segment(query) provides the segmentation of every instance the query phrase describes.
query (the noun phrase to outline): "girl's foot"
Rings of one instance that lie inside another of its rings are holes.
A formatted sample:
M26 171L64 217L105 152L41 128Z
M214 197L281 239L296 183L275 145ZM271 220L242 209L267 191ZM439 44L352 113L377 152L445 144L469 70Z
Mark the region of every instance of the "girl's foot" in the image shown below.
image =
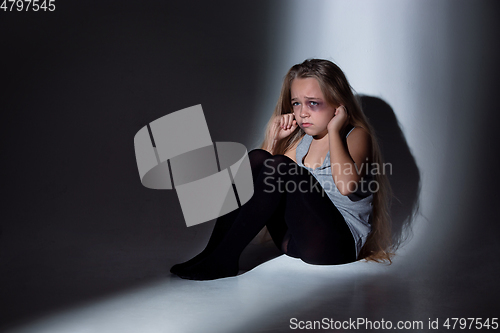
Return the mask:
M188 268L188 267L200 262L204 260L208 255L208 251L202 251L201 253L189 260L185 262L173 265L170 270L170 272L174 274L179 275L178 273Z
M177 264L171 267L170 272L179 276L178 272L184 270L188 267L202 261L211 254L222 241L225 235L230 228L233 222L236 218L240 210L239 208L218 218L211 235L209 241L207 245L203 251L193 258L183 263Z
M184 279L197 280L211 280L228 277L232 277L237 275L239 270L238 260L234 261L229 261L210 260L210 258L206 259L198 262L191 265L176 267L174 275L175 274Z

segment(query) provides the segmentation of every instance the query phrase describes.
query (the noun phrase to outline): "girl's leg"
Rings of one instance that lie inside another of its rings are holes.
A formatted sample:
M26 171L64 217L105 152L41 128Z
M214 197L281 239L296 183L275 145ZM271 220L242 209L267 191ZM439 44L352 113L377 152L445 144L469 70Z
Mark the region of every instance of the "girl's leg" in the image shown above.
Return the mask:
M214 250L219 243L220 243L239 213L239 208L229 213L219 217L216 222L209 240L204 250L199 254L186 262L174 265L170 270L172 273L177 274L181 270L205 258L210 252ZM273 156L268 152L261 149L254 149L248 153L254 183L264 165L266 159Z
M288 157L281 155L276 155L268 159L255 181L254 196L242 206L234 222L221 243L204 259L176 273L183 278L199 280L207 280L236 275L238 271L238 262L240 254L255 235L267 224L271 234L276 243L282 244L284 233L288 227L291 236L287 251L291 248L306 262L327 264L348 262L355 259L353 255L354 247L353 239L341 215L337 212L341 219L335 220L339 216L327 214L335 211L323 208L323 212L315 213L314 210L321 209L321 205L326 203L335 207L324 194L327 201L316 199L321 198L320 191L314 197L310 189L316 180L306 170L299 167ZM345 251L350 254L343 254L338 258L330 259L331 251ZM322 232L328 233L341 231L341 236L330 238ZM339 227L330 228L329 224L339 224L343 223L345 228ZM289 187L295 185L295 190L287 194L287 182ZM307 185L305 191L300 191L300 183ZM315 246L314 241L317 236L320 246ZM328 243L328 238L332 243L340 240L336 246ZM296 174L300 170L304 170L306 174ZM325 219L321 222L315 221L316 218ZM346 249L344 245L350 242L350 246ZM306 235L298 235L301 231ZM322 189L318 185L316 189ZM347 236L347 240L341 239Z
M271 219L267 222L267 226L277 246L286 254L312 264L341 264L351 262L356 260L355 244L352 234L343 217L313 175L306 169L300 167L294 162L290 160L287 164L287 168L280 166L278 173L282 173L286 170L286 182L280 182L281 189L276 190L286 191L286 196L280 201L285 203L285 207L280 205ZM269 179L264 181L269 183Z
M355 242L351 232L342 215L316 180L307 170L303 169L307 175L290 175L289 184L296 184L298 189L293 189L287 193L287 208L285 212L285 218L288 229L283 246L287 254L293 257L297 257L308 263L322 265L345 264L356 260Z

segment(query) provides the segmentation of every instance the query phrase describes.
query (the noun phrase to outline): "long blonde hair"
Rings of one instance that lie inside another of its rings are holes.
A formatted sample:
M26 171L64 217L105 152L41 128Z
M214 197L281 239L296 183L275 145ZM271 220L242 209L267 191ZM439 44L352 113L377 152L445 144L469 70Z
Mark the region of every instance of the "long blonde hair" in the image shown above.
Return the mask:
M271 129L276 118L281 115L293 112L291 101L291 83L296 78L316 78L327 101L330 105L344 105L348 111L350 116L349 121L351 125L364 128L369 134L371 138L372 148L371 162L380 167L383 165L383 160L374 130L363 112L358 100L354 95L353 90L341 69L331 61L319 59L307 59L303 63L295 65L288 71L284 79L280 95L274 111L267 125L265 138L260 148L270 147L274 139L271 135ZM373 195L373 209L371 217L372 230L358 257L373 261L391 263L391 259L394 254L391 233L390 207L392 196L392 191L385 173L378 173L373 176L380 188ZM284 154L302 138L305 132L298 126L293 133L287 137L273 143L272 154ZM341 137L345 137L347 133L341 133ZM347 132L347 125L342 131Z

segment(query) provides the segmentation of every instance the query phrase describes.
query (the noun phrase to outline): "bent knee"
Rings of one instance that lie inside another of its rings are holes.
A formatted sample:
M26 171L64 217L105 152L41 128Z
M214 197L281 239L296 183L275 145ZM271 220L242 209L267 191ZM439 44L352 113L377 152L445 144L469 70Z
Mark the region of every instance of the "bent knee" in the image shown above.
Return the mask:
M253 149L249 152L248 153L249 157L250 155L261 156L272 157L273 155L269 152L266 150L259 148L255 148L257 149Z

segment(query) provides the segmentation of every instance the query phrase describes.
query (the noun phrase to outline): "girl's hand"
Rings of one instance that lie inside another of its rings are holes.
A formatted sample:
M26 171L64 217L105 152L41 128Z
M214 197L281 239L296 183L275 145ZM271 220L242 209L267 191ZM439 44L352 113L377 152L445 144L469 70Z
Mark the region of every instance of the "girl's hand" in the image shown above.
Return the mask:
M327 127L329 133L333 132L340 133L341 130L348 124L349 120L349 116L346 109L343 105L340 105L337 109L336 107L335 113L333 117L328 124Z
M298 126L297 122L294 117L294 113L290 113L278 116L274 119L274 125L272 129L272 136L276 142L277 141L283 139L287 137L292 133L293 133Z

